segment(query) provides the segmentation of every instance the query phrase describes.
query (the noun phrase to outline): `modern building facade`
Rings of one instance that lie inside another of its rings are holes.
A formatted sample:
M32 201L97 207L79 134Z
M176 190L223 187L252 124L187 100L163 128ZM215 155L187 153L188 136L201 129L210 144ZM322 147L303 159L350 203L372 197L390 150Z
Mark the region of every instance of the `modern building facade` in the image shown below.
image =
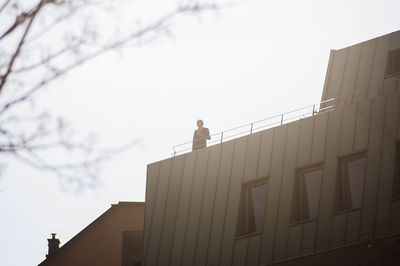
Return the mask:
M144 210L145 206L143 202L119 202L118 204L114 204L104 213L69 241L58 249L59 240L54 238L54 233L52 239L48 239L49 243L49 252L46 259L38 266L69 266L73 265L78 266L90 265L97 266L142 266L143 242Z
M148 165L147 177L144 241L144 265L266 265L280 263L279 265L311 265L309 256L327 256L340 249L355 250L365 244L386 239L398 244L400 227L400 30L393 33L339 50L331 51L322 98L322 103L312 116L202 149L157 162ZM389 249L395 259L399 251Z

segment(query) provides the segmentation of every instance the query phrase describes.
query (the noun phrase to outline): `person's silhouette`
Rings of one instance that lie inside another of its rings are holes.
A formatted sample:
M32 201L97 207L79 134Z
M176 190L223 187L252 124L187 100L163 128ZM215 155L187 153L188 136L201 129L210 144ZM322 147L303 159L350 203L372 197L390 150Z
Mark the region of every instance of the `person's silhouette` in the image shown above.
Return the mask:
M209 129L202 126L204 125L204 124L202 120L198 120L197 123L197 127L199 128L194 131L193 142L192 150L196 150L198 149L205 148L206 146L206 140L210 140L211 137L210 136Z

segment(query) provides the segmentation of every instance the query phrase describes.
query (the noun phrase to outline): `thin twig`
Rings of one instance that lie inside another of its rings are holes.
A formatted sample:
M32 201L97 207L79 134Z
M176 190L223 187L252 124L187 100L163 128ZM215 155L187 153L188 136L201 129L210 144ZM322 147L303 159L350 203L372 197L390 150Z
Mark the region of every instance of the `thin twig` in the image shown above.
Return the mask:
M10 2L12 0L6 0L0 8L0 13L5 9Z
M34 11L30 17L29 23L25 29L23 34L21 38L13 55L12 56L7 68L6 72L2 75L0 77L0 95L1 93L3 88L6 83L8 77L11 72L16 59L17 59L23 45L25 41L25 39L36 17L36 15L39 11L41 7L41 3L35 11Z

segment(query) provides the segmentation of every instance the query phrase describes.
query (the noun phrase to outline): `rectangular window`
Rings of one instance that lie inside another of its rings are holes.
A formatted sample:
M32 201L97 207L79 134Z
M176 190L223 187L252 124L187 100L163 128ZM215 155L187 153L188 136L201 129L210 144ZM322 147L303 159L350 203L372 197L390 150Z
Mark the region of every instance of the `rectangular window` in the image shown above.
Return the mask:
M143 231L124 231L122 234L122 266L141 266L142 264L143 241Z
M242 185L241 197L239 211L238 220L237 235L240 236L260 232L262 231L264 218L265 204L267 193L267 183L265 179L247 183Z
M395 74L400 74L400 49L388 53L388 58L387 62L385 75L387 76Z
M334 210L337 212L357 208L361 208L362 202L364 183L366 168L366 152L364 152L355 154L343 157L339 159L339 163L335 195L335 203Z
M397 141L395 145L396 145L395 150L394 165L394 169L392 197L395 199L400 199L400 141Z
M322 168L322 164L318 164L310 167L303 168L297 171L295 180L295 184L292 201L292 213L291 222L294 223L299 222L303 220L307 220L316 218L318 214L319 200L320 196L321 182L323 172Z

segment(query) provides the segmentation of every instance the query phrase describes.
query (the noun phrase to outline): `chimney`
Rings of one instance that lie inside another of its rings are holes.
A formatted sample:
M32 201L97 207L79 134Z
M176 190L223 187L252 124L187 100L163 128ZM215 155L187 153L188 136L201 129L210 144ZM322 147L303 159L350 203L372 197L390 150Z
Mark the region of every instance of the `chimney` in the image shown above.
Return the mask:
M56 233L51 233L52 237L51 239L47 239L48 241L48 255L46 255L46 258L52 257L58 250L59 248L60 240L55 237L56 235Z

